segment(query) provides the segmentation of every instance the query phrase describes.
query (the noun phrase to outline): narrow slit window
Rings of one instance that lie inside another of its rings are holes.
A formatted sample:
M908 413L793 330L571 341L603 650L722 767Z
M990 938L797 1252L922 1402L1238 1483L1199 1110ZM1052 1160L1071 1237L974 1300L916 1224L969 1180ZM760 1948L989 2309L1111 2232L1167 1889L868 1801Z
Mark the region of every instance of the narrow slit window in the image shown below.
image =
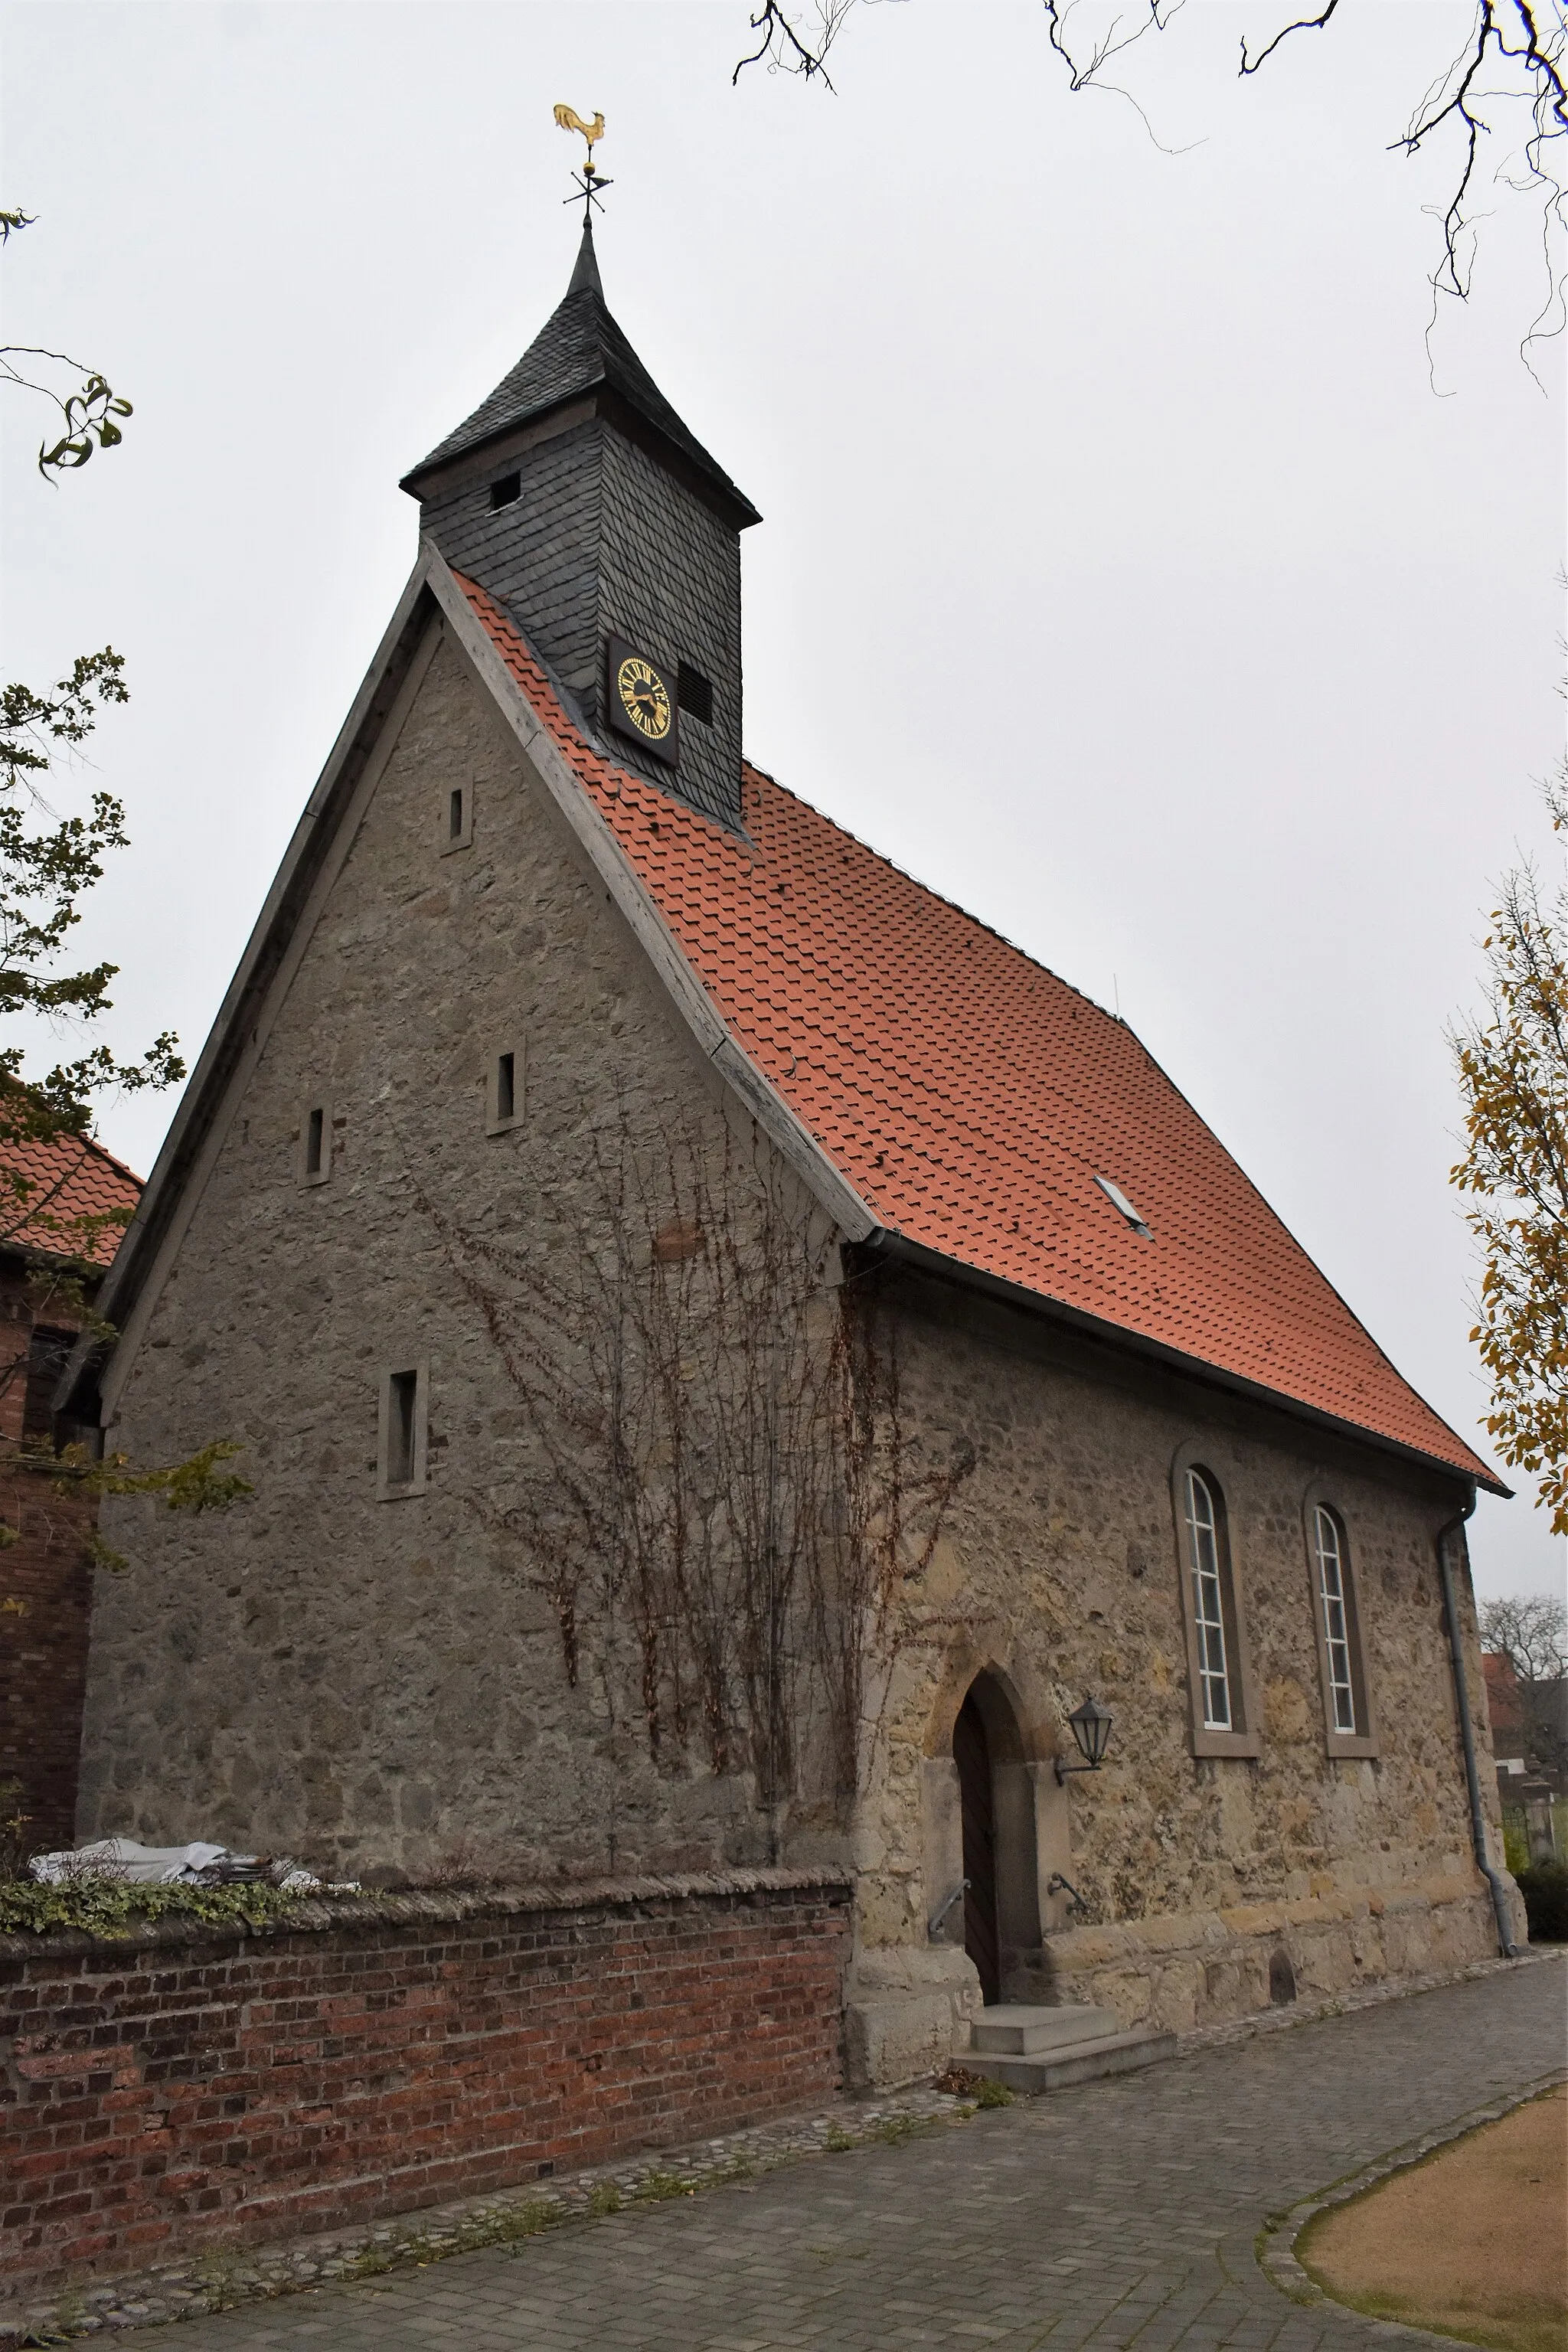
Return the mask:
M296 1145L298 1179L302 1185L324 1184L330 1178L332 1167L332 1114L331 1103L316 1102L301 1108Z
M442 854L466 848L471 844L473 835L473 787L461 785L445 787L440 805L439 844Z
M518 501L521 495L521 472L512 472L492 482L489 487L489 506L493 512Z
M498 1052L491 1059L487 1087L486 1132L491 1135L506 1132L521 1123L524 1106L525 1065L522 1048L519 1045Z
M423 1366L386 1371L382 1385L379 1476L379 1494L383 1500L423 1492L425 1484L426 1434L425 1427L426 1382Z
M391 1374L390 1383L389 1444L387 1471L388 1485L402 1486L412 1484L415 1469L416 1410L417 1398L417 1372L411 1370Z
M1190 1469L1186 1475L1186 1517L1193 1612L1198 1656L1202 1721L1206 1730L1234 1729L1226 1636L1221 1530L1213 1491L1200 1473Z

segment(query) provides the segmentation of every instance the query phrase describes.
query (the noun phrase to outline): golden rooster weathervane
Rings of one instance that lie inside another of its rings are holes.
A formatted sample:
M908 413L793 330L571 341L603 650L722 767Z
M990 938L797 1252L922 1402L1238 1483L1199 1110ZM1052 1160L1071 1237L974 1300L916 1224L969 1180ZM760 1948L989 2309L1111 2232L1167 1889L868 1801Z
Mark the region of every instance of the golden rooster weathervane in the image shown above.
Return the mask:
M553 109L553 119L559 128L583 135L586 142L586 158L582 171L572 175L583 193L585 226L590 219L592 206L600 203L599 190L612 184L611 181L597 172L594 161L595 145L604 135L605 125L604 112L596 111L591 121L584 121L568 104L557 103ZM564 201L574 204L577 197Z

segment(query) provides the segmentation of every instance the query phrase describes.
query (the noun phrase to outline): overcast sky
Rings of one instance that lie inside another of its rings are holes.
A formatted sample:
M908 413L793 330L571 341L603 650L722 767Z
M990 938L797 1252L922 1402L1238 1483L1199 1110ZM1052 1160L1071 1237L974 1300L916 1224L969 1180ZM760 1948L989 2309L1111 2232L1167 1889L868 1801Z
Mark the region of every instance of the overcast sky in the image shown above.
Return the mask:
M576 236L554 100L608 116L600 250L608 301L662 389L766 517L745 544L747 748L762 766L1130 1021L1408 1376L1484 1452L1484 1392L1467 1338L1472 1251L1446 1181L1458 1127L1444 1024L1474 999L1489 884L1523 851L1550 854L1533 784L1556 757L1564 472L1563 342L1517 350L1543 294L1538 216L1489 183L1474 301L1426 335L1436 225L1455 158L1386 152L1470 22L1469 0L1369 0L1237 84L1239 32L1279 24L1282 9L1196 0L1128 74L1161 145L1121 99L1068 93L1037 0L910 0L859 8L834 56L837 96L756 70L731 88L745 4L71 5L6 8L5 196L38 218L3 259L9 339L61 346L103 370L137 404L122 446L56 491L31 469L42 424L10 400L5 447L5 672L40 682L106 640L126 655L134 700L95 741L98 776L127 801L134 836L78 936L123 965L112 1036L127 1051L172 1024L194 1060L284 845L414 561L416 516L396 479L493 387L564 291ZM1525 1495L1481 1506L1472 1539L1480 1589L1561 1588L1564 1556ZM145 1171L172 1105L108 1106L104 1140Z

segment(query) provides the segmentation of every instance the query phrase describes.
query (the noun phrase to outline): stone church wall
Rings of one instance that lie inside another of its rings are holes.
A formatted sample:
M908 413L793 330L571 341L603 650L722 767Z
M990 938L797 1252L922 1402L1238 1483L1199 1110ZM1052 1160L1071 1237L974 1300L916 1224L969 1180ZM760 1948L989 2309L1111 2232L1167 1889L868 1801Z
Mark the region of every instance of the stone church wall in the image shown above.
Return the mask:
M98 1579L79 1832L163 1842L203 1836L250 1849L298 1851L340 1874L422 1877L452 1860L520 1875L721 1867L771 1859L746 1772L650 1757L635 1672L566 1679L561 1626L500 1514L535 1440L506 1373L507 1318L487 1319L485 1253L525 1242L556 1269L607 1241L594 1150L625 1134L657 1156L668 1136L719 1138L723 1123L717 1083L453 645L443 639L429 663L220 1148L119 1400L110 1441L144 1460L176 1458L218 1433L241 1439L256 1496L222 1515L191 1521L136 1500L107 1507L104 1533L134 1563L130 1575ZM426 1491L377 1501L378 1410L386 1370L427 1368ZM487 1133L487 1076L500 1050L515 1052L520 1117L510 1131ZM327 1181L300 1181L301 1116L324 1105L332 1151ZM472 845L443 850L451 790L468 794Z
M735 1138L715 1081L451 642L441 639L389 730L395 739L233 1112L116 1403L110 1440L142 1459L175 1459L218 1433L244 1441L256 1496L219 1517L175 1519L149 1500L106 1505L103 1532L134 1567L98 1584L78 1832L280 1850L383 1883L476 1867L516 1876L853 1863L858 1893L851 2061L862 2079L898 2079L936 2065L975 1995L959 1908L931 1941L926 1921L963 1873L952 1727L976 1675L997 1710L1006 1977L1014 1997L1096 1999L1133 2021L1184 2026L1261 2005L1286 1982L1309 1990L1484 1955L1491 1925L1473 1867L1433 1539L1463 1486L934 1284L897 1281L885 1297L913 1474L969 1460L926 1566L902 1586L871 1681L863 1793L852 1825L820 1787L769 1819L742 1763L714 1771L694 1735L653 1758L632 1650L568 1679L560 1618L506 1520L505 1500L539 1447L505 1371L510 1324L484 1269L523 1244L559 1268L609 1244L595 1151L617 1132L656 1154L676 1130L716 1153ZM1178 1448L1195 1444L1226 1489L1257 1703L1256 1758L1194 1756L1171 1474ZM1328 1755L1302 1510L1313 1480L1343 1516L1360 1588L1378 1752ZM429 1399L423 1491L377 1500L378 1422L387 1370L417 1364ZM1051 1764L1086 1689L1117 1718L1105 1768L1058 1787ZM516 1053L521 1116L492 1133L487 1079L500 1050ZM331 1140L326 1181L301 1181L301 1126L313 1103ZM451 790L465 793L472 841L443 848ZM802 1719L796 1752L818 1767L826 1743ZM1472 1701L1485 1706L1471 1623Z
M704 2137L829 2095L839 2084L839 2010L851 1895L843 1880L766 1871L704 1880L311 1904L300 1925L253 1932L173 1918L107 1945L79 1935L0 1938L1 2326L43 2289L139 2272L218 2249L323 2231Z
M976 1467L958 1491L891 1664L857 1857L867 2000L906 2000L915 2035L937 1989L905 1979L904 1954L937 1973L924 1923L963 1874L952 1727L966 1690L984 1673L1016 1721L1016 1760L997 1763L1002 1906L1015 1910L1012 1997L1096 2001L1134 2023L1185 2030L1291 1997L1485 1958L1497 1950L1490 1904L1471 1856L1465 1783L1434 1536L1462 1505L1462 1488L1268 1412L946 1288L909 1279L891 1289L906 1425L928 1461L973 1445ZM1194 1444L1224 1486L1258 1717L1257 1759L1194 1755L1171 1469L1179 1447ZM1302 1508L1310 1486L1342 1514L1356 1573L1377 1755L1330 1757ZM1065 1719L1090 1690L1116 1718L1104 1765L1058 1785L1052 1758L1079 1760ZM1470 1700L1500 1857L1474 1606L1462 1575ZM941 1933L954 1963L963 1937L961 1905ZM1020 1790L1014 1828L1002 1801L1009 1773ZM1048 1889L1058 1874L1082 1900ZM963 1969L949 1989L963 2011Z

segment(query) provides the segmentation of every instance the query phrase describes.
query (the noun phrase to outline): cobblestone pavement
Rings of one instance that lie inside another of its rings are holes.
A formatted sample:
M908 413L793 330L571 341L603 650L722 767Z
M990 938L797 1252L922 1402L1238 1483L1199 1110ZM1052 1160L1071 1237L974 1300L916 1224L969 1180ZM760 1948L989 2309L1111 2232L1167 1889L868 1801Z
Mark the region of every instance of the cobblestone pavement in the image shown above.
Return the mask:
M336 2286L114 2340L128 2352L880 2352L997 2345L1011 2352L1365 2352L1385 2331L1332 2305L1292 2305L1258 2270L1254 2242L1264 2219L1430 2130L1536 2081L1565 2059L1568 1969L1555 1958L1280 2033L1196 2052L1152 2069L947 2125L904 2144L816 2158L750 2183L565 2227L509 2251L489 2250L351 2286Z

